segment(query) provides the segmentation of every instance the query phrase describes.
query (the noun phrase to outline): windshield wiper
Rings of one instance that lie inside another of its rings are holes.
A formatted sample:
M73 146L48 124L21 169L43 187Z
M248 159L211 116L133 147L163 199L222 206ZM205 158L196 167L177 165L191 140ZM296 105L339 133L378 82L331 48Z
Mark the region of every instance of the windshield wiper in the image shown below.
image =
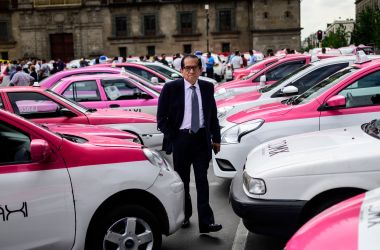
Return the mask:
M380 129L380 120L375 119L368 123L364 123L361 127L364 132L378 139L380 139L379 135Z
M87 111L92 113L97 111L97 109L93 108L88 108Z
M286 99L280 102L283 104L290 105L292 105L294 101L298 96L297 94L296 96L294 96L288 99Z

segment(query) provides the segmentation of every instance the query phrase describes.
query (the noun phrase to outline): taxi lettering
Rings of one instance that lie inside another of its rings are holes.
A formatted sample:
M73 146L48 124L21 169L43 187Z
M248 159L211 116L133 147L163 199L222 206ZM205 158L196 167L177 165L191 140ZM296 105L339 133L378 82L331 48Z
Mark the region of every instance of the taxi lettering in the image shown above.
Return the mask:
M141 112L143 111L139 108L132 108L130 109L125 109L128 111L137 112Z
M13 209L8 205L0 205L0 219L2 219L2 221L8 221L11 214L13 217L13 215L21 213L25 218L29 216L28 215L27 202L23 202L20 209Z
M289 152L289 148L288 147L287 142L286 140L282 140L281 142L273 144L268 145L268 152L270 157L271 157L277 154L285 152Z
M380 207L378 206L369 206L368 213L368 228L370 228L377 225L378 224L380 224Z

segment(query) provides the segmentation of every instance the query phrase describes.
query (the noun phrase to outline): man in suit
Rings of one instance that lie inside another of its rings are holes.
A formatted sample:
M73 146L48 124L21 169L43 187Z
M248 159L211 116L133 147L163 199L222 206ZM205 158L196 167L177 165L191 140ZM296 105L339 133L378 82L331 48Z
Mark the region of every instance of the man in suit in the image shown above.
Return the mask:
M163 149L168 153L173 152L173 158L174 168L178 173L184 183L185 191L185 218L182 227L188 227L192 211L191 199L189 190L190 174L190 168L193 164L193 168L197 191L197 203L199 227L200 233L216 232L222 229L222 225L215 224L213 212L209 203L209 189L207 176L207 172L213 149L216 154L220 151L220 131L214 94L214 87L212 83L204 81L198 79L202 72L202 62L196 55L186 55L181 62L181 72L184 78L174 81L165 84L160 95L159 100L157 114L157 121L159 130L164 133Z

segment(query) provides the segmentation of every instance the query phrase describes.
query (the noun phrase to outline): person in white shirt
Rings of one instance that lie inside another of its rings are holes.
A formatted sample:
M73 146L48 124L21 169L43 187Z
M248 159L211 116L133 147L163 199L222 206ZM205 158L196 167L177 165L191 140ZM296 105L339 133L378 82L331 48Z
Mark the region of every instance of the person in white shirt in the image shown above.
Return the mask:
M179 53L177 53L174 60L173 61L173 66L175 70L180 71L181 69L181 61L182 59Z
M233 70L238 69L240 69L242 67L243 63L243 61L240 55L239 51L235 51L235 56L231 59L231 63Z

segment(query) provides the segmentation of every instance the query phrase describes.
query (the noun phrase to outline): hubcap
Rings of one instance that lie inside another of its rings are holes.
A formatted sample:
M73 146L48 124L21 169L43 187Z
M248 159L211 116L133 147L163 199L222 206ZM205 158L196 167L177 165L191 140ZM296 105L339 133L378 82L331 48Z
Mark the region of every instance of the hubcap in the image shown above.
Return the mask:
M153 246L154 241L153 237L153 233L150 226L143 220L139 218L133 217L126 217L117 221L108 229L103 241L103 250L117 250L115 249L123 250L141 250L139 249L151 250Z

